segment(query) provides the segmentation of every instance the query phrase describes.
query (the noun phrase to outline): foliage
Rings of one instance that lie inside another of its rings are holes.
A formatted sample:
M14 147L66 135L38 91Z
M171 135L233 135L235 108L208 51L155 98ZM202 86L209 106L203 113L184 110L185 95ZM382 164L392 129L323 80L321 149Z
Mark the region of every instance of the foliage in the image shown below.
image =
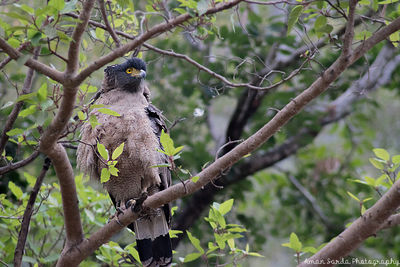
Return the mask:
M183 243L193 245L177 247L175 261L177 265L231 264L255 265L260 254L270 263L280 254L292 264L292 251L279 247L281 243L295 251L298 260L314 253L342 231L386 192L399 177L400 155L389 156L400 149L397 139L399 128L397 121L389 121L399 108L399 68L395 69L391 79L379 91L349 107L349 116L326 125L320 122L333 111L330 103L359 81L361 74L369 73L369 68L385 45L380 43L344 73L327 92L308 106L251 156L241 159L238 165L221 172L228 184L215 195L208 213L203 212L199 220L191 226ZM148 64L147 82L151 90L153 103L161 109L174 126L170 136L163 131L161 141L164 149L160 152L170 157L169 167L189 176L194 183L200 178L195 174L222 155L221 145L230 141L229 124L248 115L242 126L240 136L234 139L246 138L258 130L297 95L312 84L338 56L343 45L341 31L347 22L348 1L313 1L306 4L302 1L292 1L294 5L259 5L243 3L227 12L199 17L209 8L223 1L186 0L170 1L137 1L113 0L106 3L108 18L114 30L133 37L168 18L189 13L193 18L168 33L147 42L158 48L186 55L216 73L235 83L258 81L257 85L267 86L281 81L305 62L305 66L296 76L272 90L255 93L242 87L236 88L229 87L214 75L202 71L180 58L167 56L142 46L141 55ZM64 89L60 84L42 74L35 74L31 91L24 93L22 89L27 70L23 65L32 55L36 46L40 48L39 61L64 71L72 32L78 19L72 15L82 11L82 1L49 0L47 5L39 1L22 1L0 6L0 36L13 48L22 48L22 57L5 65L0 76L0 119L3 126L15 105L24 102L11 131L6 131L9 141L1 156L0 168L24 159L37 149L43 129L47 129L60 107ZM33 264L53 264L62 250L65 235L60 190L52 168L41 187L35 205L23 261ZM42 161L41 157L32 163L2 176L0 182L0 259L8 264L12 262L22 216ZM101 86L103 72L96 71L80 85L74 105L74 119L70 120L60 141L64 144L73 166L80 125L88 120L93 128L99 124L95 116L88 116L93 109L113 117L120 115L104 106L89 104L92 96ZM114 211L108 197L101 189L88 186L81 174L75 178L84 230L86 237L105 224ZM370 37L382 26L399 17L400 7L398 1L358 1L355 13L364 20L355 27L355 46ZM87 259L81 266L93 266L101 262L113 265L131 264L137 257L132 235L125 230ZM79 58L80 70L116 48L116 42L107 30L90 24L83 36ZM376 237L367 239L363 247L350 256L371 257L371 249L380 258L399 257L399 229L393 228L378 233ZM105 182L113 175L118 175L117 164L125 143L110 152L100 143L94 148L105 163L100 179ZM269 152L278 150L292 140L304 129L311 133L300 137L295 146L279 154L279 160L252 173L251 164ZM188 207L192 197L177 201L178 208L174 220ZM249 101L251 109L237 117L232 116ZM393 45L398 46L400 32L394 32L389 39ZM91 17L92 22L105 23L97 10ZM171 237L180 236L182 231L171 230ZM297 49L306 47L303 54L296 56ZM130 40L119 34L121 44ZM314 203L304 194L304 190L314 198ZM296 181L304 187L303 191L292 181ZM7 57L2 50L0 62ZM315 211L315 203L322 212Z

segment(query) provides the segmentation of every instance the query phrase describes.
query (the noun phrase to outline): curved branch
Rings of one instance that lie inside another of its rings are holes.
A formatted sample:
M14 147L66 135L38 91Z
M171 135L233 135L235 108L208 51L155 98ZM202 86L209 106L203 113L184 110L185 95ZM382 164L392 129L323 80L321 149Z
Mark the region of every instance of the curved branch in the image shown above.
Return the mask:
M38 61L31 58L29 58L24 64L24 65L33 69L45 75L58 82L63 83L65 79L62 72L60 72ZM15 60L16 60L24 55L23 54L9 45L4 39L0 38L0 48L2 48L9 56L11 58Z
M15 250L14 257L14 266L19 267L21 266L23 253L29 229L30 222L33 211L34 204L36 200L39 191L44 178L51 164L50 159L46 158L41 171L39 175L36 180L35 184L30 195L23 217L17 243Z
M104 0L98 0L99 5L102 16L105 26L106 30L109 32L117 47L120 47L120 41L117 35L114 30L111 26L107 17L107 15Z
M74 79L74 84L79 84L87 77L92 73L107 64L111 62L117 58L123 56L123 55L141 45L148 40L158 35L168 31L177 26L193 18L189 13L185 13L167 21L168 22L161 23L154 26L147 31L142 34L128 43L116 49L112 52L108 54L101 57L97 60L81 71ZM207 10L203 16L211 15L220 12L224 10L229 9L243 1L244 0L234 0L229 2L221 3Z
M339 120L350 114L352 105L370 92L388 83L396 67L400 66L400 55L394 57L396 50L391 44L387 44L380 52L365 74L341 95L326 106L327 114L319 120L320 128L313 127L300 129L297 134L289 138L282 144L275 147L264 153L255 154L247 158L246 161L235 167L222 179L218 180L218 184L225 188L230 186L245 179L249 176L259 171L272 166L278 162L296 153L298 149L307 145L316 137L323 126L330 124ZM212 202L216 194L222 192L214 187L208 185L202 190L195 193L191 198L182 211L178 213L175 223L174 228L180 230L187 230L196 222L203 212ZM172 241L175 248L184 235L180 235ZM363 94L358 93L362 90L364 90Z
M94 3L94 0L88 0L84 2L83 7L81 13L79 17L79 21L76 25L74 30L72 34L72 39L69 46L68 55L67 67L65 73L67 76L72 77L77 71L79 67L79 48L81 44L82 36L87 27L87 26ZM67 78L64 82L69 82Z
M160 54L179 58L183 59L193 65L200 70L202 70L217 79L221 81L229 87L243 87L254 90L261 91L269 90L275 88L284 83L288 81L298 74L303 68L308 61L309 60L305 60L300 66L300 67L291 72L288 76L284 78L280 81L269 86L263 87L253 85L253 82L247 83L235 83L231 82L226 78L222 75L221 75L202 65L188 56L184 54L174 53L176 52L161 49L146 43L143 46Z
M373 235L379 230L387 226L387 219L396 211L400 204L400 180L398 180L378 201L344 231L314 255L297 266L303 267L304 266L333 266L333 262L341 259L346 256L360 245L364 240ZM313 264L313 262L317 263L318 261L319 264ZM325 264L320 264L321 263L327 263Z
M357 48L354 54L351 58L341 56L328 68L326 72L309 87L289 103L280 111L271 120L255 133L228 153L219 158L197 175L199 178L196 183L191 180L187 180L181 183L176 184L149 197L143 204L143 208L155 208L198 191L221 174L221 170L225 170L250 153L258 148L264 143L304 107L311 101L325 91L334 80L349 66L357 60L366 52L365 47L370 48L400 28L400 18L394 21L386 27L375 33L375 35L365 41L361 46ZM86 257L92 253L103 243L107 241L112 235L136 219L138 216L129 209L123 214L118 217L120 224L115 219L105 226L96 232L88 239L67 250L64 250L62 256L58 262L58 266L64 266L77 265Z
M11 130L16 119L17 119L18 115L22 108L24 103L24 101L18 101L14 106L9 116L8 117L3 130L0 141L0 155L1 155L4 149L9 138L10 137L6 133ZM32 68L29 68L26 75L22 89L22 91L21 95L27 94L31 92L32 82L34 71ZM34 55L32 58L36 60L40 51L40 47L36 47L34 51Z
M40 152L38 151L34 151L29 157L23 160L19 161L15 163L10 164L3 167L0 167L0 175L2 175L9 172L17 169L27 165L37 158L39 156Z

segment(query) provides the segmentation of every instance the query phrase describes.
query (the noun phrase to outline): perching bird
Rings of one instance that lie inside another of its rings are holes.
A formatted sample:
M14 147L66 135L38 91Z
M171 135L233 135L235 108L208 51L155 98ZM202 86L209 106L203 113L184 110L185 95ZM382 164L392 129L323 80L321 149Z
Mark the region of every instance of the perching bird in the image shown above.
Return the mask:
M156 107L149 103L149 92L143 81L146 75L146 65L141 59L133 58L122 64L109 66L104 70L105 74L100 95L95 104L102 104L122 116L115 116L104 114L95 109L90 113L96 116L99 124L93 128L88 121L81 128L81 142L78 147L77 154L78 167L93 178L100 180L101 171L106 165L96 150L97 143L103 144L110 154L122 143L124 143L123 153L117 158L118 162L115 167L119 170L118 176L111 175L111 179L103 184L116 208L119 210L127 207L132 200L140 199L146 194L151 195L170 186L171 182L171 175L168 167L153 167L168 162L167 156L157 150L162 149L160 141L161 130L167 131L161 113ZM172 250L169 236L170 222L170 208L168 204L144 215L128 226L136 235L138 253L143 266L170 266L172 259Z

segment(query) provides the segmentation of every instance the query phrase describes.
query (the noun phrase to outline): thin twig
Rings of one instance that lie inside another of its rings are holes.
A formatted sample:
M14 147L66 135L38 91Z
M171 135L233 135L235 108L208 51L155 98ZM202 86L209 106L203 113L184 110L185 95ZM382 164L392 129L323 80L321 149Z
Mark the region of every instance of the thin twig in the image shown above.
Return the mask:
M34 205L39 191L44 178L51 164L50 159L46 158L41 171L39 175L36 180L35 184L29 198L23 217L16 247L14 255L14 266L19 267L21 266L23 253L29 229L29 226L33 210Z
M6 66L12 59L9 55L8 57L4 59L4 60L0 62L0 70ZM27 42L23 43L17 48L17 52L18 50L19 52L23 50L29 43Z
M297 5L301 5L306 6L313 2L317 1L315 0L308 1L302 2L293 2L286 0L269 1L267 2L258 1L248 0L243 1L250 4L265 5L276 5L280 4Z
M6 122L1 136L0 143L0 155L1 155L4 149L9 138L7 134L7 132L11 130L17 118L19 113L21 110L24 103L23 101L18 101L14 106ZM31 68L29 68L26 75L22 90L21 95L27 94L31 92L34 70ZM33 58L36 60L40 51L40 47L36 47L34 51L34 55Z
M287 76L280 81L269 86L265 87L256 86L251 83L233 83L223 76L217 73L202 65L188 56L184 54L174 53L176 52L164 50L151 45L147 43L144 43L143 46L161 54L175 57L183 59L190 63L199 69L205 72L218 79L228 86L231 87L243 87L255 90L261 90L259 91L269 90L275 88L284 83L288 81L298 74L303 68L305 64L310 60L306 59L300 66L300 67L296 69Z
M24 166L30 163L39 156L40 152L38 151L34 151L29 157L23 160L19 161L15 163L10 164L3 167L0 167L0 175L2 175L11 171L15 170Z
M117 47L120 47L120 41L117 35L114 30L111 26L107 17L107 15L104 0L98 0L99 5L100 9L103 19L105 25L108 32L109 32Z

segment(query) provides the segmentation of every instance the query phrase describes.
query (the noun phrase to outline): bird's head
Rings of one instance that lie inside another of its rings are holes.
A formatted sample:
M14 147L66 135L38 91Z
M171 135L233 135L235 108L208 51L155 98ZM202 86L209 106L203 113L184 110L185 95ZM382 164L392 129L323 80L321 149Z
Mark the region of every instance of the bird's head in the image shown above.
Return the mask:
M105 69L105 73L108 78L114 82L116 87L126 90L133 93L138 92L142 88L141 84L143 80L146 76L146 65L144 61L138 58L132 58L121 64L115 65L110 66Z

